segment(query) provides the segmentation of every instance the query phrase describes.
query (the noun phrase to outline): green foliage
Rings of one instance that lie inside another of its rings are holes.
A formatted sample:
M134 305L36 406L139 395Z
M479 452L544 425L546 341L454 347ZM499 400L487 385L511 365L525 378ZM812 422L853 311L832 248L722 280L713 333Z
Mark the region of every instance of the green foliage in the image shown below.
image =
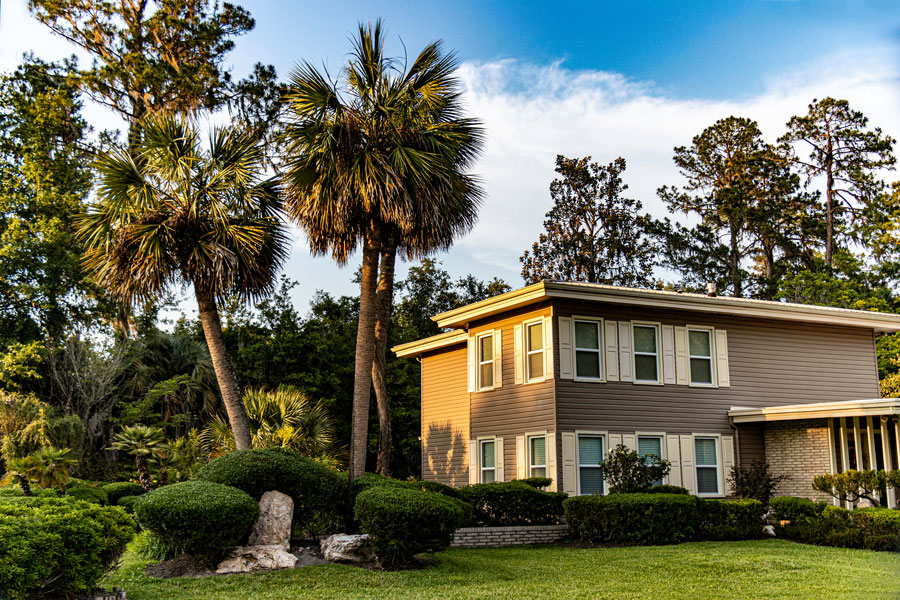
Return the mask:
M812 487L817 491L832 495L836 498L854 503L861 499L869 500L875 506L881 505L877 494L888 486L894 487L900 479L900 470L896 470L889 473L883 470L869 470L859 471L851 469L839 474L823 474L814 477Z
M801 522L806 519L821 516L827 505L823 502L815 502L807 498L787 496L779 496L771 499L769 503L773 511L775 519L790 521L796 523Z
M728 475L728 481L734 491L734 495L740 498L748 498L760 501L764 505L768 505L770 500L775 494L776 488L785 480L789 478L785 475L776 476L771 473L769 464L765 460L754 459L748 467L743 467L735 463Z
M110 504L114 505L118 504L120 498L128 496L138 496L142 495L146 492L140 484L129 482L116 482L104 485L102 488L106 493Z
M134 549L141 557L155 562L159 562L176 558L180 553L178 548L170 543L149 531L141 531L135 538L133 544Z
M140 498L140 495L130 495L119 497L115 505L123 507L129 514L134 514L134 505L136 501ZM143 493L143 487L142 490Z
M204 481L190 481L164 486L142 496L134 504L134 514L141 527L182 552L192 555L211 564L222 558L231 547L240 545L246 541L252 527L259 515L258 502L244 492L226 485Z
M80 458L86 430L81 420L76 415L66 415L60 410L30 395L0 391L0 456L5 462L17 457L29 455L45 447L70 448L69 458Z
M3 551L0 555L0 594L10 598L29 598L41 595L70 597L76 594L86 594L94 589L116 562L134 533L134 521L119 507L102 507L69 498L22 498L0 500L0 539L4 540Z
M563 502L568 496L563 492L545 492L520 481L512 481L469 485L459 489L462 499L473 507L473 516L469 524L476 526L492 526L541 525L558 523L563 512Z
M818 545L854 548L864 548L872 550L900 552L900 511L882 508L862 508L850 511L836 506L827 506L819 516L810 517L781 529L783 536L803 542Z
M679 486L662 484L664 485L655 485L647 489L645 493L679 494L686 495L691 493L685 488Z
M552 482L552 479L547 477L531 477L519 480L517 480L538 489L546 488L550 486Z
M694 539L699 531L697 515L699 498L677 494L637 494L620 494L581 496L570 498L562 503L571 534L575 537L592 542L628 543L637 544L672 544Z
M632 493L644 491L651 486L653 482L663 480L668 474L670 470L670 462L657 456L649 455L642 455L622 444L618 444L616 448L612 449L600 464L604 479L612 493Z
M699 526L698 537L705 540L743 540L763 537L763 515L766 506L758 500L752 499L731 500L703 499L698 505L698 522Z
M65 495L94 504L104 506L117 503L111 502L109 496L103 488L97 487L79 485L66 489Z
M426 551L439 551L448 548L454 533L463 522L464 514L457 501L441 495L392 485L377 485L360 493L356 498L354 514L363 532L369 534L372 546L380 563L390 566L407 564L416 554Z

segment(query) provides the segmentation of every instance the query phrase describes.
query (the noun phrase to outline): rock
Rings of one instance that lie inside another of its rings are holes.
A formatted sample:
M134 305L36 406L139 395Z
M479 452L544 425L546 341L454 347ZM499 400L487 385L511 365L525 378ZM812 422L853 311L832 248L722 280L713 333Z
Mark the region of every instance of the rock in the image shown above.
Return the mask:
M374 556L369 543L369 537L365 534L358 535L342 534L335 534L322 541L321 544L322 553L325 560L336 562L351 562L355 563L368 562L373 560Z
M268 491L263 494L259 503L260 515L250 535L247 546L278 546L285 550L289 549L293 511L293 501L289 496L277 491Z
M763 533L770 536L775 537L776 535L775 531L774 526L770 525L767 525L763 527Z
M301 547L293 550L292 553L297 559L296 567L310 566L322 564L327 564L327 561L322 558L317 551L316 552L313 548Z
M240 547L233 550L226 559L219 564L216 570L216 574L247 573L266 570L294 568L298 560L296 556L288 552L281 545L257 545Z

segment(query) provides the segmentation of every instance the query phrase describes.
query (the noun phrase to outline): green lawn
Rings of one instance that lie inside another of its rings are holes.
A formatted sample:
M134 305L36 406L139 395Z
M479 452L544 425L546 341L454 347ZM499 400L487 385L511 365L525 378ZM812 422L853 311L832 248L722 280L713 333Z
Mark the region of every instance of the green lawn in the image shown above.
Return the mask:
M639 599L758 598L834 598L900 598L900 554L808 546L777 540L759 541L720 543L691 543L674 546L579 549L555 546L473 550L451 550L435 555L433 565L423 570L400 572L374 572L344 565L323 565L259 575L244 575L195 579L155 580L143 574L144 561L130 551L109 584L123 587L131 600L221 599L260 600L319 598L398 598L409 599L542 598Z

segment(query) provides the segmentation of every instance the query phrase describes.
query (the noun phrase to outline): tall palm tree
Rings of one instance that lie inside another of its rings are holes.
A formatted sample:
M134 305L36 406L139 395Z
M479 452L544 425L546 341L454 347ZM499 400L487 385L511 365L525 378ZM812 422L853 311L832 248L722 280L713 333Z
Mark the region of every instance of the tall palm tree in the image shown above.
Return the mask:
M409 66L384 54L384 33L380 22L359 26L349 61L336 82L307 62L300 65L292 75L287 98L289 121L285 127L285 195L288 211L307 234L313 253L329 254L342 265L360 244L362 248L361 290L355 366L350 467L351 480L365 472L368 414L375 360L379 261L384 247L395 247L385 255L390 260L403 240L420 240L446 220L447 200L458 201L461 194L476 206L481 196L472 178L461 172L476 156L482 132L475 121L461 117L455 56L444 53L440 41L427 46ZM394 281L392 264L385 272L385 283ZM393 296L386 284L382 296ZM459 229L464 229L474 221L474 210L470 221Z
M32 454L24 457L17 457L9 460L7 466L7 471L2 479L0 479L0 487L14 483L18 484L24 496L29 497L34 496L29 483L35 479L36 470L39 466L36 459Z
M44 447L32 454L36 463L33 478L43 488L57 487L61 492L65 489L65 485L71 480L69 469L77 465L77 461L69 457L70 449L58 449L54 447Z
M169 116L154 116L143 124L141 142L131 151L118 150L102 155L97 164L100 180L97 203L80 220L79 232L86 246L84 264L95 280L121 299L133 303L158 297L175 283L192 284L210 355L238 448L249 448L249 432L235 375L226 352L217 303L230 294L253 300L271 290L275 273L286 258L287 238L275 181L262 178L265 167L264 155L254 139L232 128L213 128L207 150L203 150L197 130L183 121Z
M125 452L134 456L140 483L145 490L151 491L153 487L149 466L149 460L158 454L167 450L168 446L163 430L159 428L141 425L127 426L114 436L111 448Z

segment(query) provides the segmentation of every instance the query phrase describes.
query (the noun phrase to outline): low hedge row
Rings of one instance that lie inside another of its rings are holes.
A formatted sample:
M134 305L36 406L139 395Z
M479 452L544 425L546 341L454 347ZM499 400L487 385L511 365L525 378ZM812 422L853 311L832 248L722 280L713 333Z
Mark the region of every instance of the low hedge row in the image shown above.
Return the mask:
M100 488L105 491L108 497L108 501L110 505L117 505L120 499L127 496L138 496L142 495L146 492L140 484L131 482L117 482L104 485Z
M465 524L472 526L496 526L541 525L558 523L563 513L563 503L568 495L560 492L545 492L523 481L511 481L469 485L458 490L463 500L472 506L472 518Z
M815 502L807 498L788 496L773 497L769 504L772 510L774 519L790 521L795 524L799 524L807 519L821 517L827 505L825 502Z
M900 551L900 511L883 508L862 508L851 510L829 505L823 505L821 510L812 515L801 514L789 524L779 528L780 534L789 539L816 545L852 548L862 548L881 551Z

